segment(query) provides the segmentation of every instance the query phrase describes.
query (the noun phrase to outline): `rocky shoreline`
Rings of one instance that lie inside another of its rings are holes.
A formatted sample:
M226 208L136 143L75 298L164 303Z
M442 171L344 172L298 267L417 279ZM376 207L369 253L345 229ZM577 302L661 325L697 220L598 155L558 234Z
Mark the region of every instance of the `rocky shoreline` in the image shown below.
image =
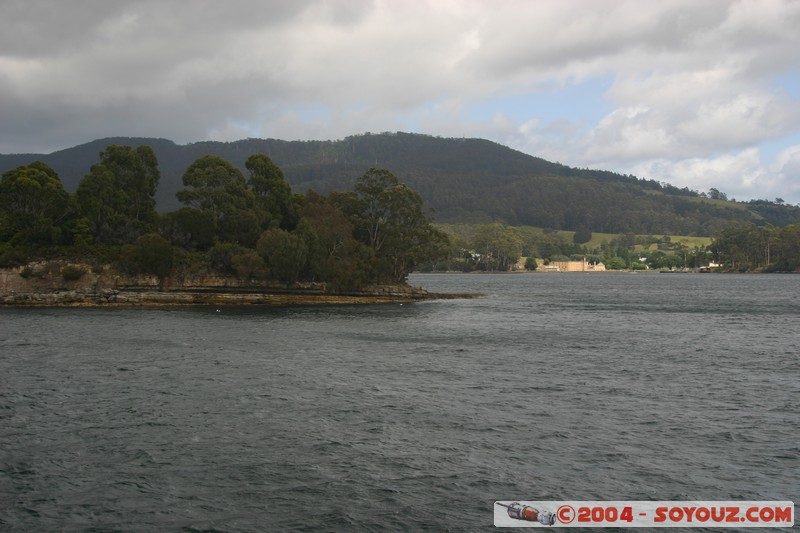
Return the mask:
M407 285L385 285L368 287L358 291L338 292L332 291L323 283L301 283L285 284L255 280L245 280L206 274L184 274L160 280L152 276L128 276L115 272L107 266L101 267L56 261L49 261L8 269L0 269L0 306L15 307L147 307L210 305L295 305L403 303L425 300L479 297L479 294L438 294ZM66 275L67 269L81 274L75 280Z

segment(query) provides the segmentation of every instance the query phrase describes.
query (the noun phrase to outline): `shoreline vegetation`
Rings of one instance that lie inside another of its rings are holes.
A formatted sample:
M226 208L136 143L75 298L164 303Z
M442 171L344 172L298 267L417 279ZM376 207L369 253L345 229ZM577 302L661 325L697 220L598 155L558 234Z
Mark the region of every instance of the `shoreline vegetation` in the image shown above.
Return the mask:
M248 177L228 161L210 154L199 158L187 168L182 180L185 187L175 195L185 207L167 214L156 213L154 196L161 176L152 148L111 145L100 154L100 162L92 166L74 194L67 193L54 170L39 161L5 172L0 182L0 269L4 269L0 286L0 303L7 305L143 305L341 303L401 302L446 297L408 286L407 277L418 264L439 259L447 254L448 237L434 227L424 210L422 197L387 170L373 167L357 180L353 190L323 196L310 189L305 195L294 193L280 170L266 154L254 154L245 161Z

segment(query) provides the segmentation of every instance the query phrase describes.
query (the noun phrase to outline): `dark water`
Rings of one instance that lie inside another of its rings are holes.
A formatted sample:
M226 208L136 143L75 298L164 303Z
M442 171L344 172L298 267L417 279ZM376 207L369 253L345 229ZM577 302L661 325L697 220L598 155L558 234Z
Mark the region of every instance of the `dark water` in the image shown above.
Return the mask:
M800 300L800 276L639 274L417 275L410 281L435 291L479 291L486 298L378 306L156 310L0 309L0 531L466 531L491 529L494 500L800 500Z

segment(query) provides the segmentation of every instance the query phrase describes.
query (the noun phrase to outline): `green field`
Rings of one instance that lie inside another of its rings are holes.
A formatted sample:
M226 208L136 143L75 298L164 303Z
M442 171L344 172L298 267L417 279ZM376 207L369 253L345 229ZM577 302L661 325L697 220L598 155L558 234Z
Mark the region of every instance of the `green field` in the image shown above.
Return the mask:
M670 243L680 243L690 249L709 246L714 240L710 237L684 236L674 235L670 235ZM603 240L609 242L619 236L617 234L593 233L592 238L589 242L584 245L589 249L599 247ZM574 232L564 231L558 232L571 242ZM657 249L657 245L653 244L648 248L652 250ZM643 238L646 235L636 235ZM636 248L642 249L641 245Z
M670 242L675 243L680 243L690 249L709 246L714 240L710 237L686 236L670 235ZM591 240L583 245L588 249L599 248L603 241L609 242L619 237L619 234L603 233L593 233ZM572 242L574 232L570 231L558 231L557 233L568 242ZM657 245L653 244L648 248L652 250L657 249ZM538 231L543 231L539 228L532 228ZM646 235L637 235L637 237L646 237ZM642 249L641 245L636 248ZM656 237L662 237L657 234Z
M670 235L670 242L683 244L687 249L701 248L709 246L714 240L710 237ZM472 234L482 224L437 224L435 225L450 235L462 238ZM608 233L593 233L591 240L583 245L590 250L599 248L603 241L610 242L620 236L618 234ZM528 226L515 226L514 228L522 237L529 236L544 232L543 228ZM572 242L574 232L560 230L555 232L566 242ZM657 249L657 244L651 244L648 249L653 250ZM642 250L644 246L637 246L637 250ZM647 235L637 235L637 237L647 237ZM658 239L662 235L655 235Z

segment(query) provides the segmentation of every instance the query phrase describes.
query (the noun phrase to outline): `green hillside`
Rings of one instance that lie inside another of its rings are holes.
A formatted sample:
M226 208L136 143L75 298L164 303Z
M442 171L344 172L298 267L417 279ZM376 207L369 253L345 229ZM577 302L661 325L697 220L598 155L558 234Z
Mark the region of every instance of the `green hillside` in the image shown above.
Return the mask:
M578 169L537 158L484 139L443 138L407 133L385 133L352 136L338 141L286 141L271 139L248 139L229 143L207 142L178 145L169 140L146 138L108 138L49 154L0 155L0 172L40 159L57 171L67 191L73 191L98 158L98 154L110 144L147 145L152 147L158 159L161 179L156 196L159 211L165 212L181 207L174 194L182 188L181 176L192 162L206 154L218 155L244 170L244 161L254 153L265 153L283 170L293 190L303 193L311 188L321 193L351 189L356 179L372 166L386 168L422 195L437 221L474 223L497 222L517 226L525 225L571 231L587 228L595 232L613 234L628 233L662 235L711 235L732 221L753 222L759 225L783 226L800 222L800 208L763 201L741 203L703 198L696 192L657 182L600 170Z

